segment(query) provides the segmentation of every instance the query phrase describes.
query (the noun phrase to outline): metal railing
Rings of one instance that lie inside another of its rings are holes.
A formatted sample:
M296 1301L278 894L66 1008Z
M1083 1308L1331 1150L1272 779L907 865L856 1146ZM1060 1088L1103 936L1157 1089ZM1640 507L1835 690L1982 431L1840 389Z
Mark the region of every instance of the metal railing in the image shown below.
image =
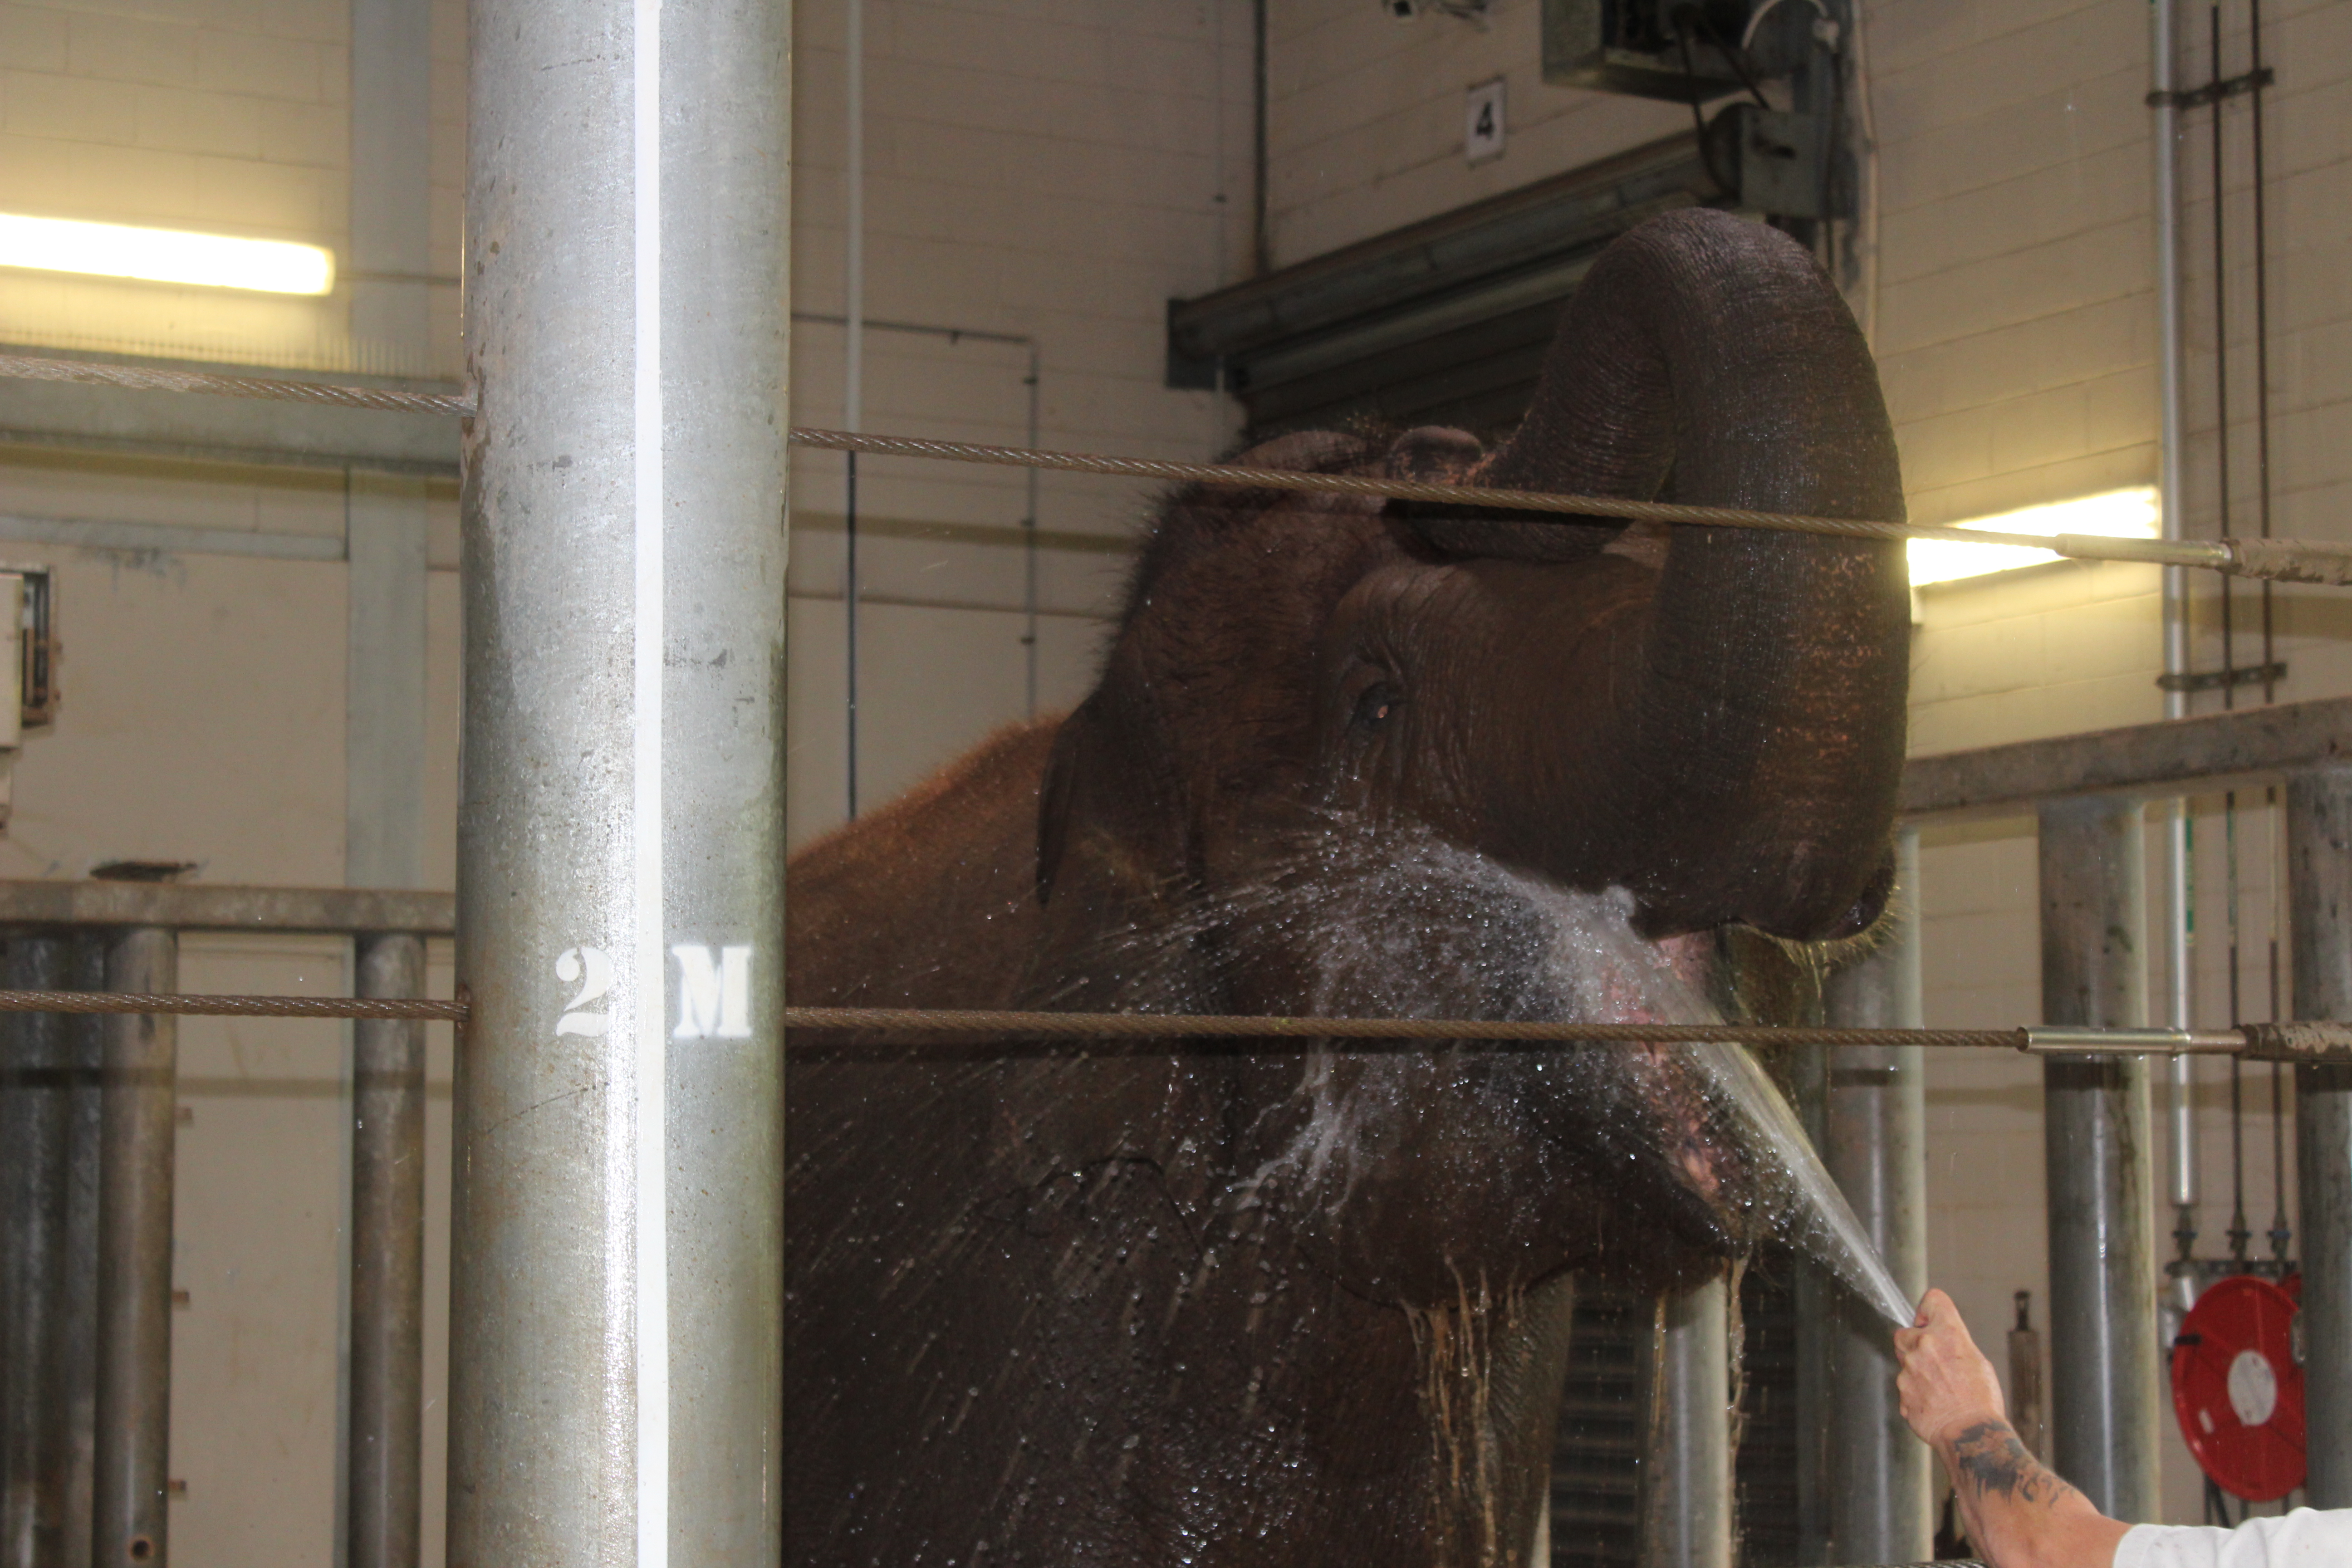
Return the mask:
M351 936L360 997L412 1004L424 994L425 938L453 934L454 901L448 894L106 882L0 882L1 974L11 988L54 994L58 1010L18 1014L0 1058L0 1467L12 1481L0 1500L0 1540L58 1539L61 1562L163 1563L167 1537L178 1011L130 1011L175 998L180 936L187 931ZM348 1415L349 1563L355 1568L414 1568L420 1546L425 1186L424 1018L358 1018L353 1028ZM352 1004L337 998L257 999L317 1005L240 1009L285 1016L348 1015ZM77 1194L95 1194L94 1213L76 1216ZM69 1014L95 1003L107 1012L81 1019Z

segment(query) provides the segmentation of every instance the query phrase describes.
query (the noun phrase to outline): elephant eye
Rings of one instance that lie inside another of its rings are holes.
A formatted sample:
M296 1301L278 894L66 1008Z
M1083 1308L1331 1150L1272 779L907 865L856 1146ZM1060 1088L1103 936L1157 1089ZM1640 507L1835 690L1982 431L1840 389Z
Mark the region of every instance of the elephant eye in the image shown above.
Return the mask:
M1374 683L1367 688L1358 699L1351 722L1360 729L1375 729L1383 724L1402 704L1402 700L1393 688L1384 683Z

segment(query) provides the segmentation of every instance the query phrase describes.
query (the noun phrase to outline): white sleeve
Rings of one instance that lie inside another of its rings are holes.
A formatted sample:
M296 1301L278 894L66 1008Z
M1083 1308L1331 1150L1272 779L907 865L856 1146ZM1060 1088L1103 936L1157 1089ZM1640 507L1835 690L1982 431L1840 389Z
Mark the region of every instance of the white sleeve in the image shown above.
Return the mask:
M2284 1516L2252 1519L2234 1529L2137 1525L2117 1543L2112 1568L2345 1568L2352 1563L2352 1510L2315 1510L2300 1508Z

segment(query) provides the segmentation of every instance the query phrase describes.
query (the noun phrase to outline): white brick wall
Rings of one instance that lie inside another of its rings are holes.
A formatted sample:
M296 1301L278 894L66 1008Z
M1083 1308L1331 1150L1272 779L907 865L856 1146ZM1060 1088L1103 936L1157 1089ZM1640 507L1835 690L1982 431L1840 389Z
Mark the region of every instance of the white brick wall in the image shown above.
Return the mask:
M0 210L290 239L341 249L347 195L348 10L331 0L180 0L176 4L10 4L0 5ZM340 302L15 274L0 277L0 340L308 365L371 367L371 355L348 342Z

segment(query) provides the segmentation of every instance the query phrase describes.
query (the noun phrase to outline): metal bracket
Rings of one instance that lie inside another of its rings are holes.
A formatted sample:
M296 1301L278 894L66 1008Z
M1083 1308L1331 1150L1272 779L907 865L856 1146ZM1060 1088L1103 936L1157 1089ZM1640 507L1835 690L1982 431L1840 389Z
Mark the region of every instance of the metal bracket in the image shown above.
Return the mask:
M2155 684L2167 692L2202 692L2239 687L2274 684L2286 679L2287 666L2284 661L2274 661L2263 665L2230 669L2159 674Z
M2236 77L2219 79L2196 89L2179 91L2150 91L2144 101L2151 108L2165 107L2185 110L2213 103L2274 85L2276 73L2271 67L2263 68Z

